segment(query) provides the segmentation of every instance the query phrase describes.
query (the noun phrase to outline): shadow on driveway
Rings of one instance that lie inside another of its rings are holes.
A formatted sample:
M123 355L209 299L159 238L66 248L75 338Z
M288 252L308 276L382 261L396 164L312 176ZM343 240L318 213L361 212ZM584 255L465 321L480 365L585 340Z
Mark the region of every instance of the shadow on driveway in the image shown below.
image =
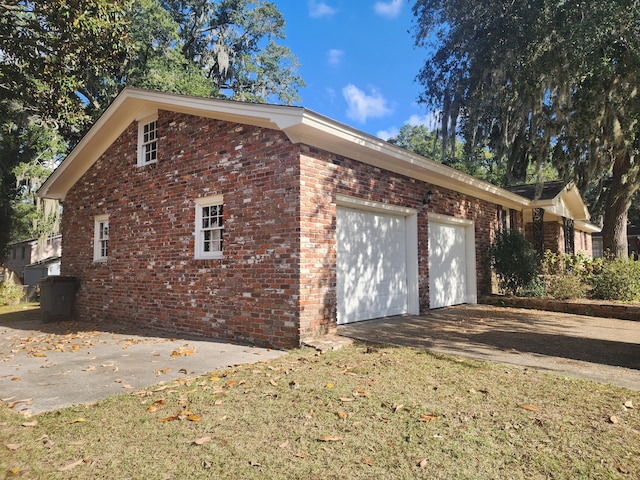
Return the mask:
M286 352L228 343L213 339L160 332L149 329L132 328L125 325L108 325L71 321L47 323L41 322L39 309L30 308L18 312L0 314L0 398L18 412L35 414L77 404L90 403L114 395L134 392L152 385L176 381L185 382L197 376L245 363L253 363L278 357Z
M494 362L519 365L633 389L640 390L640 322L483 305L462 305L430 311L427 315L393 317L340 326L337 331L340 335L364 341L416 347L436 352Z

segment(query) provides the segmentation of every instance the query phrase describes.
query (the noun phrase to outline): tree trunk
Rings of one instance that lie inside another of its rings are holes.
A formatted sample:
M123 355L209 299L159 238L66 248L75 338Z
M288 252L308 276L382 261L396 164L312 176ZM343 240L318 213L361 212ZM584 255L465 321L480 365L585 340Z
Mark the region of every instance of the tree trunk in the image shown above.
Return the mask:
M632 160L626 151L618 151L613 154L614 158L614 164L612 172L611 185L605 203L603 229L603 251L621 258L628 258L627 235L627 227L628 213L631 203L631 199L638 188L637 181L637 174L633 175Z

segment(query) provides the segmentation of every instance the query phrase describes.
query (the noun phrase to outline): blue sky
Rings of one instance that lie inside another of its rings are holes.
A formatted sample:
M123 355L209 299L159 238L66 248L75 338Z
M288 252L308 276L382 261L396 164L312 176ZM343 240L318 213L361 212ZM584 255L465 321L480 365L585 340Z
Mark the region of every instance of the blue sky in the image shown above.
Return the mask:
M368 133L385 139L396 134L399 128L406 123L419 124L433 122L425 107L417 104L417 98L421 90L415 79L426 57L426 51L414 48L412 4L406 0L272 0L285 18L287 39L283 42L296 55L301 65L299 71L307 86L299 92L302 99L301 105L314 111Z

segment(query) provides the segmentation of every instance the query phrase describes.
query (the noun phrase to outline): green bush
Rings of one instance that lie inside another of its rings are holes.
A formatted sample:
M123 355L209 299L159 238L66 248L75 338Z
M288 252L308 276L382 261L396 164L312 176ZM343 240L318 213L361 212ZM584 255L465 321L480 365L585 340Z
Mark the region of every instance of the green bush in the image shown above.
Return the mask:
M545 283L536 277L527 285L520 290L519 289L518 295L522 297L532 297L543 298L547 296L547 292L546 290Z
M545 275L560 275L571 274L586 278L593 272L594 266L598 261L582 253L573 255L564 253L555 253L548 250L544 253L541 264L542 272Z
M23 291L22 287L11 282L6 281L2 281L0 284L0 305L10 305L18 303L22 299L23 295Z
M540 260L533 247L523 234L514 230L508 230L499 234L489 251L489 255L501 289L510 294L515 294L531 285L540 270Z
M602 264L598 266L598 271L594 272L590 280L592 289L591 296L596 299L624 301L636 301L640 300L640 262L630 259L629 260L616 258L609 260L605 260Z
M582 277L574 274L560 274L558 275L550 275L546 277L545 288L547 295L558 300L565 300L586 297L588 287Z

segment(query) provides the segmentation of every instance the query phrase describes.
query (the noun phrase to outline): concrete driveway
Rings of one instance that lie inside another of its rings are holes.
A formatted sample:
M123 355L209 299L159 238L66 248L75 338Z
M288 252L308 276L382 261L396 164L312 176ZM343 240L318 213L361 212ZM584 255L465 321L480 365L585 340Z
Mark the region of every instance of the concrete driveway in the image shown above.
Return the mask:
M150 330L133 330L126 327L73 322L41 323L38 309L22 312L0 315L0 399L17 411L27 414L35 414L76 404L89 403L118 394L129 393L158 383L184 380L239 364L260 362L282 356L285 352L226 343L199 337L178 337L162 336Z
M464 305L434 310L423 316L400 316L339 326L337 334L355 339L371 342L414 347L456 356L539 369L559 374L640 390L640 322L483 305Z

